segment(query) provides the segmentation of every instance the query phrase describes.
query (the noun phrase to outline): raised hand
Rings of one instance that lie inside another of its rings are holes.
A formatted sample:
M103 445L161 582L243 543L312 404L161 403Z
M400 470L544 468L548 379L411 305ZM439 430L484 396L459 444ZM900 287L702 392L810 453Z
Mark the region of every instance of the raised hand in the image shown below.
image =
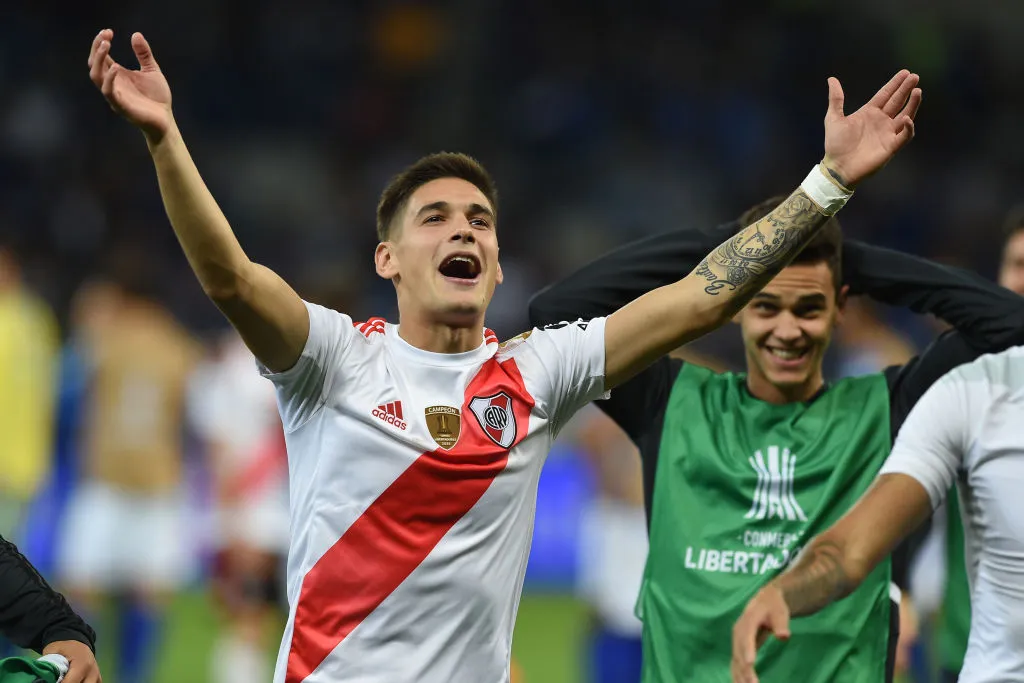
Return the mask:
M47 645L43 651L43 655L58 654L63 656L69 661L69 669L63 678L64 683L101 683L102 679L95 657L91 649L83 643L76 641L57 641Z
M140 128L151 142L159 141L173 125L170 88L155 59L148 43L141 33L134 33L131 38L132 47L139 64L139 70L127 69L113 60L109 54L113 33L111 29L104 29L97 34L92 43L88 62L91 80L100 90L112 109Z
M844 93L837 78L828 78L829 104L825 119L825 166L839 176L840 182L851 189L860 182L882 168L914 135L914 120L922 98L918 75L902 69L862 107L847 117L843 112Z
M757 651L770 634L781 640L788 640L790 633L789 625L790 611L781 592L776 586L769 584L758 593L748 604L740 618L734 626L731 668L733 683L759 683L754 667Z

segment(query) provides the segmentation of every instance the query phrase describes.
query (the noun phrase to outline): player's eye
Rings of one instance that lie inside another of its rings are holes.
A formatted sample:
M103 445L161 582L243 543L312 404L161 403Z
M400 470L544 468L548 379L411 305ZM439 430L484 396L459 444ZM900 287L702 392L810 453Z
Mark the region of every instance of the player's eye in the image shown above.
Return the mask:
M427 217L424 222L430 223L431 222L438 222L443 221L444 217L440 214L436 214Z
M775 305L765 302L756 302L753 307L755 311L765 314L772 314L777 313L778 309Z
M470 224L478 227L489 228L490 224L486 219L482 218L475 218L470 220Z

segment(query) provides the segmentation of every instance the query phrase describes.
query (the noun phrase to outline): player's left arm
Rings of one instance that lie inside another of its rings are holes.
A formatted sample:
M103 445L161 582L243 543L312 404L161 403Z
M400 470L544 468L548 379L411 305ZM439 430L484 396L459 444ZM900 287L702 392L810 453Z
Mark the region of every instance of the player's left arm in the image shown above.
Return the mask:
M825 158L794 193L766 217L749 226L711 252L697 268L679 282L653 290L613 313L606 322L606 388L611 388L628 379L662 355L724 324L807 244L828 219L852 195L852 188L882 167L913 137L913 120L921 100L917 76L904 70L897 74L865 105L848 117L843 114L843 92L837 79L829 78L829 104L825 119Z
M955 371L931 388L908 418L896 444L878 479L850 511L806 546L792 567L761 589L749 603L734 627L732 667L734 681L757 682L754 668L757 648L771 635L784 640L790 637L789 617L809 615L852 593L884 558L931 514L953 482L969 438L971 416L960 377Z

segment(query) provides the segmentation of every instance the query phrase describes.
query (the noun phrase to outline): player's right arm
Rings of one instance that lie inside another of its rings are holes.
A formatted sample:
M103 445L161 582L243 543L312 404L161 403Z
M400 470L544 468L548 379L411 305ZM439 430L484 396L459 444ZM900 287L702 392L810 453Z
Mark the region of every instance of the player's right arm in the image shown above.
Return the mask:
M113 109L139 128L145 136L155 167L165 209L179 241L204 291L232 323L255 356L271 371L283 371L295 364L305 345L310 325L306 306L294 290L273 271L250 260L239 243L225 217L199 174L173 118L170 89L144 37L136 32L130 40L140 66L140 70L129 70L113 61L109 54L113 32L106 28L95 37L89 55L90 77Z
M781 639L789 639L789 617L809 615L852 593L877 565L926 519L941 501L954 480L970 437L971 412L963 393L963 386L955 370L930 389L910 414L878 479L853 508L831 527L808 543L792 567L764 587L748 604L733 630L732 672L735 683L757 683L754 669L757 648L771 635Z

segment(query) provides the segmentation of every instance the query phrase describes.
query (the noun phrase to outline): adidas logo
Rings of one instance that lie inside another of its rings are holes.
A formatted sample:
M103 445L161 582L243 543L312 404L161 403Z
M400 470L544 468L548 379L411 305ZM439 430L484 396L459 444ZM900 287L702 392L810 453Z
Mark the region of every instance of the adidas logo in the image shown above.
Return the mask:
M385 422L402 430L407 430L407 425L403 420L401 401L394 401L377 407L372 411L372 415Z

